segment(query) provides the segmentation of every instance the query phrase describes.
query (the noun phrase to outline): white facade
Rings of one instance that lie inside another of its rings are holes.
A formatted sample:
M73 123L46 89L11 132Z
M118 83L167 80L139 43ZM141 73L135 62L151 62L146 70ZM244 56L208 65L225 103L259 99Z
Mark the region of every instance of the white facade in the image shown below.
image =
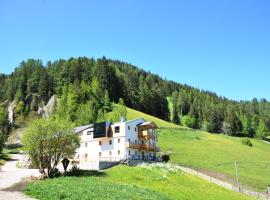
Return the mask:
M118 161L128 159L140 159L151 158L155 157L158 150L157 145L157 133L153 130L157 126L152 122L145 122L144 119L138 119L134 120L126 121L112 124L107 123L106 127L107 133L105 137L94 138L94 134L93 125L89 125L75 128L75 132L80 135L80 147L77 151L75 158L79 163L79 167L83 169L98 169L99 163L101 161ZM143 137L142 130L146 129L149 134L153 133L156 134L152 137L147 137L150 135Z

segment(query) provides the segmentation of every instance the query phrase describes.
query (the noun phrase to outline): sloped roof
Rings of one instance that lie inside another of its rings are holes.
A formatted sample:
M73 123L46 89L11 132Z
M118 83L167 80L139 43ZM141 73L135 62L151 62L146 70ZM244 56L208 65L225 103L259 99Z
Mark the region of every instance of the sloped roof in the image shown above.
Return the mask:
M74 129L75 133L78 133L92 126L94 124L91 124L87 125L76 127Z
M138 125L139 126L154 125L152 126L156 127L158 126L152 121L146 121L148 122L144 122Z

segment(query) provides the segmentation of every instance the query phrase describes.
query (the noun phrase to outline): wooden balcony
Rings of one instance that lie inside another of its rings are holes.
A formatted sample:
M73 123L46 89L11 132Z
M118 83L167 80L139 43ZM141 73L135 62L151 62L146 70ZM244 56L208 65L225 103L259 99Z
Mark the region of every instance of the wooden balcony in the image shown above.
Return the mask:
M158 152L161 150L157 147L152 145L146 144L139 144L128 142L126 142L126 147L129 148L137 149L142 150L151 151Z
M148 130L143 130L145 131L139 131L138 133L138 137L141 139L147 139L147 140L151 138L151 139L156 140L156 133Z

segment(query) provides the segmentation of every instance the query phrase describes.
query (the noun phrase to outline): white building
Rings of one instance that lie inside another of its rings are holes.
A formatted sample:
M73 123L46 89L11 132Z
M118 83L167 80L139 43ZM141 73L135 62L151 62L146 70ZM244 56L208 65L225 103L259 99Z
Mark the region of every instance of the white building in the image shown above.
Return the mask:
M159 149L157 146L157 133L155 129L158 128L154 122L147 122L143 119L139 119L127 121L121 119L121 122L111 124L108 122L97 123L83 126L75 128L75 133L80 135L80 147L77 151L75 158L79 163L79 167L83 169L100 169L100 162L114 162L128 160L156 160Z

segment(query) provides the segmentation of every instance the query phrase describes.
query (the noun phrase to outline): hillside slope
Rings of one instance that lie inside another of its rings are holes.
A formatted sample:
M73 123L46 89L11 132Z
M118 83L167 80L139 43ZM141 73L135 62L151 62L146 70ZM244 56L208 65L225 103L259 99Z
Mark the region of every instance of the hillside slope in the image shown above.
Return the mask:
M203 172L216 177L219 179L235 183L235 176L234 161L237 161L240 183L245 187L260 191L265 191L270 182L270 145L258 139L250 139L253 145L252 147L242 144L242 138L228 136L221 134L211 134L205 131L191 130L184 130L179 128L175 125L152 117L132 109L128 109L128 117L137 118L143 116L147 120L152 120L156 122L159 127L165 127L159 129L159 137L158 144L162 151L168 151L171 155L171 162L191 167L191 168L198 169Z
M130 108L127 108L127 120L130 120L138 118L143 118L148 121L152 121L156 123L159 127L168 128L183 128L185 127L180 127L180 126L166 121L150 115L144 113Z

